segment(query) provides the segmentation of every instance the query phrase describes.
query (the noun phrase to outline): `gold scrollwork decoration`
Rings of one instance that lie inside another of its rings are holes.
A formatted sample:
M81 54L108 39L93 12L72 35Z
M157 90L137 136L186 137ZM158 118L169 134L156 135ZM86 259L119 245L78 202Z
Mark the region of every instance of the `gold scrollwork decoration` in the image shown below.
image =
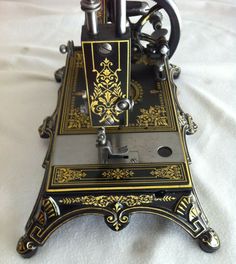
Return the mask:
M72 108L69 114L68 124L68 128L70 129L87 128L91 126L91 124L89 116L83 113L77 108Z
M131 80L130 87L130 93L133 100L135 104L136 104L142 100L143 98L143 88L141 84L137 81L135 80Z
M121 203L118 202L114 205L113 209L115 213L111 215L109 215L106 219L107 222L112 225L113 228L117 231L119 231L121 227L128 223L129 219L129 216L125 215L124 216L122 212L123 206Z
M156 201L163 202L169 202L173 201L177 198L175 197L170 195L166 195L163 197L159 197L159 198L154 195L138 195L116 196L110 195L112 196L107 196L101 195L103 196L91 196L69 197L63 198L58 202L67 205L75 204L79 204L104 208L114 203L116 204L118 203L122 205L126 205L128 207L138 206L141 205L150 204Z
M150 108L148 109L141 108L140 111L141 113L142 114L137 116L136 122L138 126L143 127L155 126L156 127L164 126L168 126L168 120L165 107L156 105L154 106L150 106Z
M161 168L156 168L150 172L151 175L157 178L165 179L176 180L180 180L184 179L184 175L183 174L180 166L176 165L169 165L169 166Z
M83 178L87 175L83 170L74 170L67 168L57 168L55 173L55 177L54 182L59 184L66 183L77 180L81 180Z
M94 83L94 90L92 95L90 96L91 100L91 111L100 117L99 123L109 122L107 123L112 124L119 121L118 117L122 112L117 110L116 103L121 99L126 97L126 95L122 93L121 87L121 83L117 74L122 70L118 67L116 70L112 70L113 63L109 60L106 57L100 64L103 70L99 71L94 68L92 72L96 72L96 80Z
M130 170L126 169L122 169L116 168L118 169L113 169L105 171L102 174L102 176L107 178L119 180L119 179L123 179L128 178L134 175L134 172Z

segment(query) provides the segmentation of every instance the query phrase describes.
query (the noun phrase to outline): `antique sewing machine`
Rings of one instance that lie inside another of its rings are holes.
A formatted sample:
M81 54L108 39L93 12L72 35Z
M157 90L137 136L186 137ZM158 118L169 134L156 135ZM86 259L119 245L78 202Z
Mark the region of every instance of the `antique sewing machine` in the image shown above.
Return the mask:
M85 23L82 27L81 46L74 46L73 40L59 47L62 54L67 54L66 65L54 73L56 81L62 84L58 94L58 101L55 112L45 119L39 130L41 138L49 138L49 147L43 164L45 175L38 198L25 228L25 235L18 241L17 250L23 257L30 257L35 253L38 247L43 245L51 234L64 223L75 217L90 213L103 215L106 223L112 230L118 231L127 226L133 213L151 213L170 219L184 228L193 238L198 239L201 248L207 252L215 252L220 246L220 241L214 230L209 227L207 219L200 204L195 191L189 167L191 160L188 152L185 136L196 133L197 127L191 116L183 111L178 102L176 94L176 87L173 80L179 76L180 68L168 62L176 50L180 36L180 21L177 8L171 0L161 0L153 1L153 7L142 1L108 0L81 0L81 7L85 14ZM165 13L169 22L169 29L164 28L163 17ZM152 32L145 32L146 23L151 25Z

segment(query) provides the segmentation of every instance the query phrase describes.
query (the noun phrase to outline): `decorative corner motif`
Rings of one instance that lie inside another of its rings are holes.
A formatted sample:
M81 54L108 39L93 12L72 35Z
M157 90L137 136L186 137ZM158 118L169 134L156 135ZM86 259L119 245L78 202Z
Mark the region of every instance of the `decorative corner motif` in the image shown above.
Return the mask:
M180 166L175 165L171 165L163 168L156 168L150 172L151 175L157 178L165 179L178 180L184 179L184 175L183 174Z
M188 215L188 219L191 223L192 222L201 215L201 211L198 205L197 204L196 200L193 194L188 195L190 196L185 196L181 197L181 198L178 203L175 210L179 215L183 216Z
M118 180L128 178L134 175L134 172L130 170L126 169L122 169L116 168L118 169L113 169L105 171L102 174L102 176L110 179L114 179Z
M94 68L93 70L96 74L96 80L94 83L94 93L90 96L91 100L91 111L96 115L100 117L99 123L107 122L111 124L116 123L114 122L119 122L119 116L122 112L117 110L116 103L121 99L126 97L126 95L122 93L121 87L121 83L117 74L122 70L119 67L115 70L110 69L113 64L111 61L106 58L99 65L103 67L101 71L99 71Z
M38 215L37 219L41 226L42 224L42 226L46 225L46 224L48 220L57 216L60 215L60 210L57 204L53 198L51 197L50 197L42 200L42 204L41 209Z
M58 184L66 183L77 180L81 180L83 178L87 175L84 171L80 170L74 170L67 168L56 168L54 183L60 183Z
M167 117L165 108L163 106L159 106L155 105L156 106L150 106L150 108L148 109L143 109L145 108L140 109L141 115L137 116L137 117L136 121L138 126L142 127L157 126L168 126L168 119Z
M87 128L91 127L91 124L89 116L83 113L82 114L78 108L72 108L69 114L68 125L68 129L74 129Z

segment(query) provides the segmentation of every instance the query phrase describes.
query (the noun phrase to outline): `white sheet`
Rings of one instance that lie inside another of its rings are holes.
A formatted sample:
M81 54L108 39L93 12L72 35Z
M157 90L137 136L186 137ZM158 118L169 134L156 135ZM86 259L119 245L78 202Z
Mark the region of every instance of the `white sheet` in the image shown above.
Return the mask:
M58 85L53 78L53 71L64 64L65 57L59 54L58 45L72 38L78 45L80 38L80 31L83 15L80 10L79 0L28 0L0 1L0 180L0 264L17 263L79 263L83 264L110 263L114 264L127 263L151 263L187 263L198 264L219 263L232 264L236 262L236 216L235 211L236 197L235 193L236 147L236 33L236 0L217 0L213 1L199 0L177 0L183 22L181 42L172 62L182 67L181 78L177 81L179 88L179 98L184 109L192 114L199 127L198 133L187 139L193 162L191 168L198 194L212 227L218 232L222 243L221 249L212 255L202 252L194 241L179 227L173 223L155 216L139 214L132 216L130 225L118 234L110 230L105 224L102 217L91 216L81 217L69 222L52 235L43 248L30 260L23 260L15 251L17 241L23 233L23 228L31 212L41 184L44 170L40 167L47 149L47 142L39 138L37 129L44 117L51 113L55 107Z

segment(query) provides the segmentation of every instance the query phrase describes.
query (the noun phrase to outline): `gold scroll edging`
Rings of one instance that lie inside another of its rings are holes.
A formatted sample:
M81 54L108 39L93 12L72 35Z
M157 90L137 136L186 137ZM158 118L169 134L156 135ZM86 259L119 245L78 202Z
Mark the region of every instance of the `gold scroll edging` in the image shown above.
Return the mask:
M184 179L184 176L180 167L181 166L175 165L169 165L169 166L161 168L156 168L150 172L151 175L157 178L165 179L178 180Z
M77 180L81 180L83 178L87 175L83 170L74 170L67 168L57 168L55 173L55 177L54 182L57 183L61 184L62 183L66 183Z
M100 207L104 208L114 203L117 203L125 205L128 207L138 206L146 204L150 204L156 201L165 202L170 202L176 200L176 197L169 195L165 195L164 197L158 198L154 196L156 195L138 195L116 196L110 195L112 196L107 196L101 195L103 196L91 196L69 197L63 198L58 202L65 205L78 204L83 204L81 205Z

